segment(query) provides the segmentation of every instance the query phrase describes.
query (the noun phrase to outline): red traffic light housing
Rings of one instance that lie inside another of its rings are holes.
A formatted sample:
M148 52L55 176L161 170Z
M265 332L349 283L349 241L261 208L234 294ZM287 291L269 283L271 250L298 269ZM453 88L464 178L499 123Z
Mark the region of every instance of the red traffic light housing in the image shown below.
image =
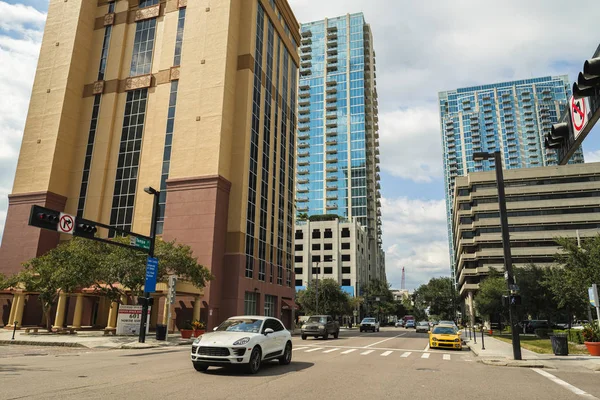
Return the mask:
M30 211L29 225L44 229L52 230L56 231L60 217L60 213L43 207L37 206L32 206L31 213Z

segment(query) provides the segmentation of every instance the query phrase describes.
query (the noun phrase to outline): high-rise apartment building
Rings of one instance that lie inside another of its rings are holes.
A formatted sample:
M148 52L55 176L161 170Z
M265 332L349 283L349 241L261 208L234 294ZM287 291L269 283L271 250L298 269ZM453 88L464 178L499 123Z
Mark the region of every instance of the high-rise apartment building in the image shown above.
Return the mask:
M378 123L375 54L370 26L366 24L362 12L308 23L301 25L300 70L298 121L298 148L296 197L298 214L314 215L333 214L356 221L366 229L369 241L369 267L375 268L381 255L381 230Z
M472 172L494 170L494 160L473 161L473 152L488 152L501 151L504 169L538 167L558 164L554 150L544 149L544 134L549 131L552 124L557 122L566 106L570 95L570 83L567 76L536 78L456 89L439 93L439 101L444 162L444 172L448 235L450 246L451 269L454 270L452 218L455 178ZM574 155L570 163L583 163L583 154L580 148Z
M289 324L293 306L293 238L298 52L300 41L299 26L286 0L68 0L51 0L15 181L10 200L1 253L0 272L15 273L22 262L43 253L59 243L58 234L27 226L30 206L37 204L142 234L149 234L153 198L142 191L148 185L160 190L160 216L159 233L163 239L190 245L199 262L210 269L214 277L194 306L211 327L233 314L265 314L281 317Z

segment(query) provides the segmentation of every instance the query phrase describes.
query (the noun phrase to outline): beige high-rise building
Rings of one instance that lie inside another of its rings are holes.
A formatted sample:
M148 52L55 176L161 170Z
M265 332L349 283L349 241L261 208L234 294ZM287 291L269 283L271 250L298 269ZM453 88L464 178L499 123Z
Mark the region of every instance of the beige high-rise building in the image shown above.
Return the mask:
M511 250L513 265L518 268L533 264L540 266L550 266L554 264L555 254L561 250L555 240L558 237L591 237L600 234L600 207L598 200L600 193L600 162L568 165L504 170L504 174ZM470 173L465 177L456 177L452 220L457 283L460 295L471 303L481 281L494 269L504 272L504 264L495 171Z
M11 274L20 270L20 263L46 252L67 238L26 225L33 203L138 233L149 235L153 198L142 190L149 185L160 190L160 216L158 232L164 239L189 244L200 262L210 269L215 278L196 301L202 301L202 312L210 327L235 314L263 314L281 317L289 326L294 306L293 243L296 108L299 26L286 0L50 0L47 21L26 125L0 253L0 272ZM101 325L105 322L89 320L89 325ZM88 298L91 308L97 300Z

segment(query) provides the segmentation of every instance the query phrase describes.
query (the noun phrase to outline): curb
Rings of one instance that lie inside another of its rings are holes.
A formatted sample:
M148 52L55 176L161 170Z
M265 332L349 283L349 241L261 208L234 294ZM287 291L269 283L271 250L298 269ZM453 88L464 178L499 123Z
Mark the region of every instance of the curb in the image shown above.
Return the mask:
M525 361L520 361L501 359L482 359L476 361L485 365L496 366L512 367L533 368L553 368L541 362L534 361L530 361L524 360Z
M11 340L0 340L0 345L27 345L31 346L66 347L83 348L87 347L79 343L53 342L43 342L33 341Z

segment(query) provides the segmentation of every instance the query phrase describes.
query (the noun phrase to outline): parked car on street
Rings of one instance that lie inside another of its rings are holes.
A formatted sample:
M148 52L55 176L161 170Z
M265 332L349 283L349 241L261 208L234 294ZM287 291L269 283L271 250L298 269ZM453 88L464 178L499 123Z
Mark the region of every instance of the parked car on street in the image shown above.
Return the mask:
M310 316L301 328L301 336L303 341L309 336L316 338L320 336L327 340L331 334L336 339L338 338L340 329L339 323L333 319L330 315L318 315L314 316Z
M415 322L414 320L407 320L405 324L405 328L414 328L416 327Z
M403 327L403 322L404 321L400 320L396 322L395 327Z
M421 332L422 333L426 333L430 330L429 323L426 321L421 321L417 323L416 327L416 331L417 333Z
M380 328L380 324L379 323L375 318L371 317L366 317L361 321L360 328L360 332L369 331L375 332L379 332Z
M253 374L258 372L262 363L271 360L278 360L281 365L286 365L290 363L292 358L292 347L291 334L284 326L280 320L274 318L261 316L238 316L227 319L211 332L203 334L195 339L192 346L191 358L194 368L198 371L205 371L211 366L244 366L247 372Z
M551 329L552 327L548 320L527 320L525 326L525 333L535 333L536 328L537 329Z

